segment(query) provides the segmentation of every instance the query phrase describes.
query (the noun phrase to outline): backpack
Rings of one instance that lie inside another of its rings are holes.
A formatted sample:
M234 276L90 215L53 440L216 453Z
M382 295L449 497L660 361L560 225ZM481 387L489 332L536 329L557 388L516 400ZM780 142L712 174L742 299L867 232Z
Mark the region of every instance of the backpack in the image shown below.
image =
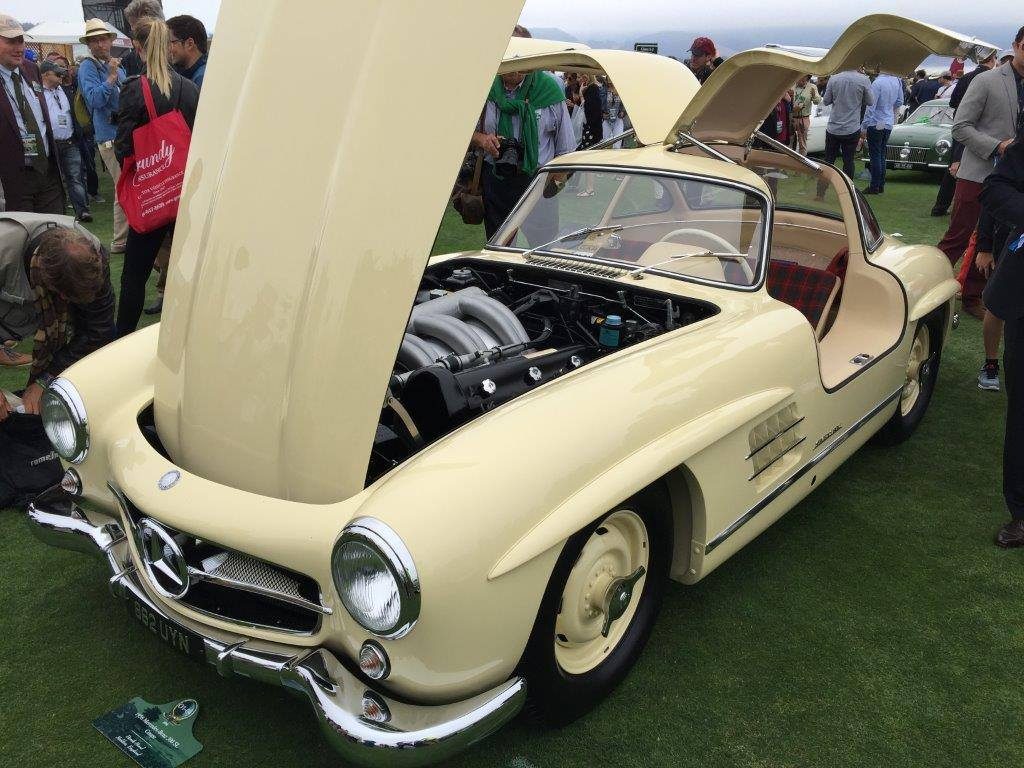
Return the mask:
M76 90L73 102L73 111L74 119L83 130L88 131L92 126L92 120L91 111L85 99L80 86ZM98 67L100 63L88 56L85 60L93 62Z
M16 413L11 413L0 425L0 509L11 506L23 507L39 494L60 482L63 474L63 468L46 435L39 416Z

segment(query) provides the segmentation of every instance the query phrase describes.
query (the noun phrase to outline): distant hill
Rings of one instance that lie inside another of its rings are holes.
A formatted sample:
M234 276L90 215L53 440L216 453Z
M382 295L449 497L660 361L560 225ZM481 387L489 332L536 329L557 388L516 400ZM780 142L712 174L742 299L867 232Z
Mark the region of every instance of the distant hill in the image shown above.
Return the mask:
M758 27L754 29L719 29L665 30L633 35L627 38L620 35L595 34L578 38L562 30L557 30L561 36L554 39L584 42L591 47L621 49L632 49L634 42L658 42L659 53L683 59L688 56L687 50L697 36L708 36L715 41L720 54L727 57L737 52L770 43L828 48L834 43L845 29L845 25L823 25L802 27ZM971 28L962 27L958 30L1007 49L1018 27L1014 25L979 24ZM535 37L544 37L540 30L531 30Z
M579 38L559 28L530 27L530 31L532 36L536 38L569 42L582 42Z

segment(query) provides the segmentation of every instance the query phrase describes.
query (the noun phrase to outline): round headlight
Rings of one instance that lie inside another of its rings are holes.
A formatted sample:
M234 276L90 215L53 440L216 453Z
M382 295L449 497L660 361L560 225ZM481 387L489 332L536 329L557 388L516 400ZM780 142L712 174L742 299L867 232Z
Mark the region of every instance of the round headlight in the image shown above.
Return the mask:
M336 589L346 610L363 628L383 638L394 639L404 636L411 630L418 618L420 606L420 587L418 575L410 553L396 533L384 523L372 518L358 518L346 527L334 549L332 557L332 574Z
M941 139L936 143L935 148L936 151L939 156L942 156L948 153L951 148L951 143L945 139Z
M72 383L64 378L55 379L41 397L41 415L45 431L54 449L60 457L73 463L79 463L84 460L88 452L89 445L88 422L83 401Z

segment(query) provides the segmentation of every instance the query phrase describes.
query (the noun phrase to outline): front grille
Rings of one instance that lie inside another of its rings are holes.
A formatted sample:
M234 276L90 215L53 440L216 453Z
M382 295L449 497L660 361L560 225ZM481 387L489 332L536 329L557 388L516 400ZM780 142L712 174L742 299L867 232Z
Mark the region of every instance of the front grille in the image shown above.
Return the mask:
M323 615L331 612L323 604L318 584L312 578L171 528L153 520L165 532L171 537L183 556L189 574L187 591L175 599L182 604L214 617L248 626L306 635L318 631ZM142 543L142 529L148 516L115 488L124 515L126 528L132 531L140 559L146 559ZM139 573L147 581L154 581L143 560ZM165 578L160 571L154 570L158 579Z
M886 149L886 160L894 162L922 163L926 162L927 158L928 148L910 147L910 153L908 157L901 157L901 153L906 147L889 145Z
M203 560L204 571L215 577L253 586L264 591L275 592L302 600L299 581L277 568L254 558L236 553L226 551Z

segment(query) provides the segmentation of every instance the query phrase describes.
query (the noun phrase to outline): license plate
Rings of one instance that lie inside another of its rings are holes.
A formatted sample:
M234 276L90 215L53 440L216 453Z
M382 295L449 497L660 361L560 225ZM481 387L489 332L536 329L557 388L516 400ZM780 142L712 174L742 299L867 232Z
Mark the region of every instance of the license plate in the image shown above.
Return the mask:
M908 170L915 168L912 163L902 162L895 162L893 165L895 169Z
M204 642L200 636L167 619L153 611L136 597L129 595L127 599L128 611L142 626L146 628L165 644L177 651L199 661L205 661L205 653Z

